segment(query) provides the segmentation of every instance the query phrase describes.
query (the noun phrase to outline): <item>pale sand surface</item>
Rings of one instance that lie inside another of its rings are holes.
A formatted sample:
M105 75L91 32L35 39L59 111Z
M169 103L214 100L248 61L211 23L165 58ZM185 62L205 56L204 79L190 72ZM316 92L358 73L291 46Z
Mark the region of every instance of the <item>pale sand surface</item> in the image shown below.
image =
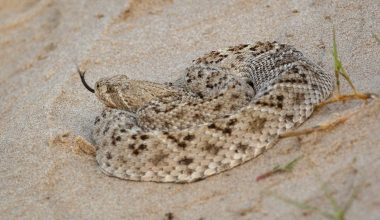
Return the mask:
M333 23L337 30L337 40L342 60L359 90L380 94L380 45L372 38L372 33L380 34L380 1L338 1L318 0L296 1L266 1L262 0L244 1L202 1L126 1L26 0L22 1L0 0L0 219L36 218L63 219L67 218L100 219L112 218L135 219L162 219L172 217L176 219L323 219L317 212L305 212L270 195L270 192L309 203L329 212L332 208L321 189L322 182L327 182L339 204L344 204L350 197L352 188L359 188L358 193L347 213L346 219L380 219L380 101L373 101L345 123L330 131L281 141L275 147L254 160L229 171L196 183L180 185L122 181L102 174L93 157L80 151L75 139L80 136L90 141L90 129L94 119L102 107L93 94L84 89L76 72L76 64L88 72L87 78L91 86L99 77L125 73L132 78L163 82L177 78L193 59L211 50L242 43L271 40L293 44L327 70L332 71L331 43ZM360 107L359 101L341 105L337 104L320 109L303 127L309 127ZM254 178L279 164L283 164L303 154L293 172L276 175L259 182ZM342 91L349 92L349 87L345 83Z

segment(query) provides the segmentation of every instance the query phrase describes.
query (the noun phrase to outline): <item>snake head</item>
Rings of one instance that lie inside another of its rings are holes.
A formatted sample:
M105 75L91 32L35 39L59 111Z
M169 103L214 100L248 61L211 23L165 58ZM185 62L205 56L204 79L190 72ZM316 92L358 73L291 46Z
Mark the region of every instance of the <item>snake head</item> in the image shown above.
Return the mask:
M113 108L125 109L130 110L131 107L127 104L129 103L122 99L122 93L128 89L128 85L129 81L128 77L124 75L119 75L111 77L102 78L95 83L95 88L91 88L85 80L85 71L81 71L77 66L77 70L80 76L82 82L86 89L95 94L102 103L108 107Z
M161 100L170 97L174 96L179 92L176 90L169 86L162 84L147 81L137 80L133 80L124 75L118 75L110 77L102 78L95 84L95 93L99 100L107 106L113 108L121 109L133 112L135 112L140 108L146 105L153 100Z
M127 95L130 91L130 86L133 82L125 75L117 75L110 77L105 77L98 80L95 84L94 92L97 97L102 103L108 107L112 108L128 110L132 111L136 110L135 105L130 99L129 100Z
M95 85L94 89L89 86L86 82L84 78L84 72L78 70L80 76L83 84L90 92L94 93L101 102L106 106L112 108L125 110L133 112L136 112L138 109L147 104L151 101L175 95L178 91L168 86L162 84L150 82L149 81L133 80L129 79L126 75L118 75L110 77L105 77L98 80Z

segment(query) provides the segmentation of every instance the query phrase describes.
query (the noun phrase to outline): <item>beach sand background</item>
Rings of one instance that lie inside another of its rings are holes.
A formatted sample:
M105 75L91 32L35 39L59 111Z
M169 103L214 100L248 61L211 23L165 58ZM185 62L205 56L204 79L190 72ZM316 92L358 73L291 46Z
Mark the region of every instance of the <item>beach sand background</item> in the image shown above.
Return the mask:
M321 189L323 182L342 207L356 189L357 193L346 215L346 219L380 219L380 101L375 100L363 107L360 101L329 105L319 110L302 127L308 127L353 111L359 111L343 124L330 131L281 140L276 146L257 158L229 171L192 184L165 184L126 181L105 176L98 168L94 157L81 151L80 136L90 141L90 131L94 118L103 108L96 98L84 88L76 71L76 65L87 72L87 80L91 86L101 77L126 73L130 78L163 82L176 79L193 59L209 51L228 46L259 41L273 40L294 45L327 71L333 72L331 51L333 26L336 26L338 47L342 60L358 90L380 94L380 46L372 34L380 35L380 0L355 1L307 0L303 1L255 0L208 1L138 0L133 1L67 0L26 0L22 1L0 0L0 219L104 219L108 218L141 219L323 219L317 211L305 211L278 198L286 197L315 206L329 213L333 208ZM284 164L302 155L292 172L279 174L256 183L256 177L270 170L277 164ZM350 92L349 86L344 82L342 92Z

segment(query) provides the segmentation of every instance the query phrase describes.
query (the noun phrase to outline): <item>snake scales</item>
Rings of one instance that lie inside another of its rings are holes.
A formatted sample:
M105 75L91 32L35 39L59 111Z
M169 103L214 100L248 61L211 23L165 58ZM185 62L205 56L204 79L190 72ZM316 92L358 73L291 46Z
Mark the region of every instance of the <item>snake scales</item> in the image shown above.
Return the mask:
M292 46L275 42L258 42L254 44L244 44L211 52L193 61L178 80L165 84L129 79L125 74L99 79L93 91L84 80L84 73L80 74L86 87L94 92L98 98L106 107L102 113L96 117L92 133L92 137L96 147L96 159L102 171L108 175L124 179L138 181L173 182L181 183L196 181L235 167L257 156L275 144L280 134L303 123L312 113L315 106L329 96L334 87L334 78L306 58Z

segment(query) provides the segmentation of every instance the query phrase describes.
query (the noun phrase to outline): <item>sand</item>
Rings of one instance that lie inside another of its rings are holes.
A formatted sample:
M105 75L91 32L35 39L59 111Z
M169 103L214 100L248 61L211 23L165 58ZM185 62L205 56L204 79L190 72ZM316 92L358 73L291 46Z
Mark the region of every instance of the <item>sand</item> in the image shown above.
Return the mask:
M92 86L100 77L126 73L130 78L164 82L177 78L193 59L209 51L227 46L258 41L273 40L294 45L328 71L333 71L331 51L333 25L335 25L340 56L358 90L380 94L380 46L373 37L372 33L380 35L380 4L379 0L355 1L331 1L323 0L289 1L238 0L224 1L178 1L164 0L120 1L28 0L22 1L0 0L0 219L204 219L323 219L322 215L316 211L304 210L280 199L284 197L309 204L329 213L333 210L321 187L325 184L339 205L343 206L352 196L352 204L347 210L345 219L380 219L380 101L375 100L363 106L361 101L330 105L317 111L302 127L309 127L352 111L359 111L346 122L331 130L300 137L281 140L276 146L257 158L227 172L192 184L165 184L125 181L103 175L90 151L84 152L94 118L102 107L95 97L83 87L76 71L76 65L87 72L87 80ZM270 170L277 164L284 164L302 155L292 172L275 175L258 182L256 177ZM348 93L351 89L343 82L342 91Z

